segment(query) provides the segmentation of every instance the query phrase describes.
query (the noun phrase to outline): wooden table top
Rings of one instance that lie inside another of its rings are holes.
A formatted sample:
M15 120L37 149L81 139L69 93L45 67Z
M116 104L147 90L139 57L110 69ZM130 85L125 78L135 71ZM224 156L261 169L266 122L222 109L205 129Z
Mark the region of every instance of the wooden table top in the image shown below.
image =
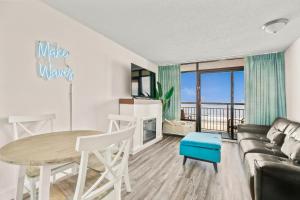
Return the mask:
M68 131L48 133L27 137L22 139L16 140L7 144L0 149L0 160L9 163L19 165L35 166L48 165L59 164L71 162L80 157L80 153L75 150L76 141L77 137L93 135L97 134L101 134L103 132L97 131L80 130L78 131Z

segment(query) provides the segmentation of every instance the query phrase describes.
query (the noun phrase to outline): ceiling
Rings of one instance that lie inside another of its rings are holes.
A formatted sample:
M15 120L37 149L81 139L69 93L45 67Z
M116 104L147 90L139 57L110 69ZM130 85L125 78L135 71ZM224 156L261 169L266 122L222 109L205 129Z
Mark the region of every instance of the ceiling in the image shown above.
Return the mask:
M204 61L216 59L230 58L278 51L286 48L295 40L300 36L300 0L294 0L176 0L130 0L124 1L114 0L43 0L50 6L66 14L123 46L157 64L166 64L181 63L195 61ZM275 35L265 33L260 27L268 21L282 17L290 19L290 23L285 28Z

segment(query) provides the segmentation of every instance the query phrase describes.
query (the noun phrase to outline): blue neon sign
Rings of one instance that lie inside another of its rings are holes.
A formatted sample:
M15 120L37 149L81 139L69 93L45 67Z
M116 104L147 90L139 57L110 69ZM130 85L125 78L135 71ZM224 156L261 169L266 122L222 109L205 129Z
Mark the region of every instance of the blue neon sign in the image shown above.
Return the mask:
M70 66L66 64L66 58L68 58L70 54L69 51L63 48L59 47L56 43L52 43L44 41L38 41L36 44L37 70L39 76L46 80L50 80L58 78L64 78L68 81L72 81L74 77L74 73Z

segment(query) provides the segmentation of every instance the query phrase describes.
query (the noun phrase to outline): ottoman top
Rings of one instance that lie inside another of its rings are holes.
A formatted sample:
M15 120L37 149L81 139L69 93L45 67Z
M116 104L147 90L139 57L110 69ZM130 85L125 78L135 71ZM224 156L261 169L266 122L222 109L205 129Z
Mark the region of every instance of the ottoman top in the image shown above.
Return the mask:
M200 132L191 132L183 138L180 142L181 145L191 146L195 146L200 147L214 149L220 149L221 147L221 135L219 134L208 133Z

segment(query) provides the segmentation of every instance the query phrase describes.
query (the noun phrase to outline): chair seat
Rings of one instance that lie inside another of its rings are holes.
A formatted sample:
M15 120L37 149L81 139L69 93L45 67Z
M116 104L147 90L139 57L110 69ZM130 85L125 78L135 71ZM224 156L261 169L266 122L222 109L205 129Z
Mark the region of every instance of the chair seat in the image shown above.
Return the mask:
M100 162L94 154L91 154L89 157L88 164L88 168L89 168L95 171L99 172L103 172L105 169L104 165L101 163Z
M88 163L88 168L98 172L102 172L105 171L105 168L103 164L101 163L100 162L95 155L91 153L89 156ZM78 164L80 164L80 158L78 158L73 161L76 162Z
M38 177L40 174L40 167L36 166L27 166L26 169L26 176L32 178ZM74 162L69 163L58 165L53 167L52 170L54 170L63 166L68 165L72 163L78 163L76 162L75 161L77 161L77 158ZM80 163L80 160L79 161Z

